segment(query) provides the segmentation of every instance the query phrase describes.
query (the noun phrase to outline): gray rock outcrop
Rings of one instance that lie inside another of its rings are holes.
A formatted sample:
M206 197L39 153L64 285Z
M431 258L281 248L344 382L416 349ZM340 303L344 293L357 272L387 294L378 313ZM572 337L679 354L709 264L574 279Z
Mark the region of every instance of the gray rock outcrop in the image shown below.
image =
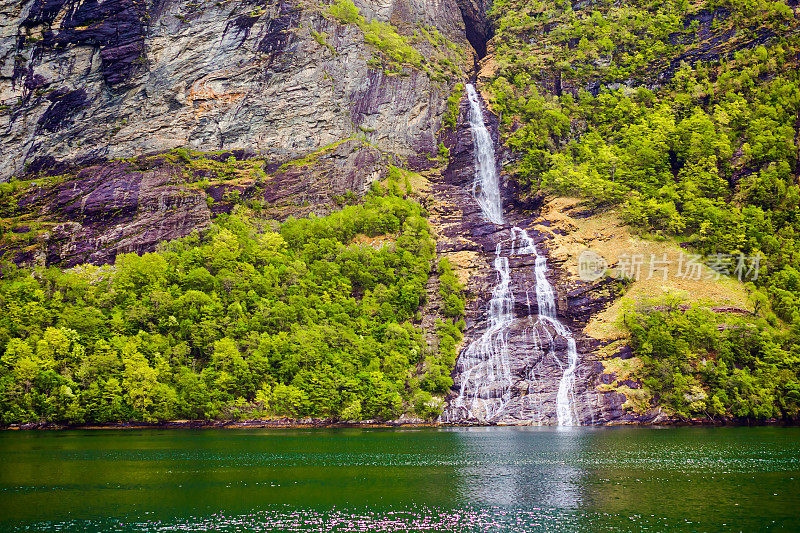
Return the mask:
M381 51L367 42L357 25L344 25L326 13L327 4L304 1L278 0L274 2L235 0L220 2L109 0L0 0L0 153L0 182L29 169L47 169L57 162L126 157L180 147L206 151L248 149L277 162L293 159L349 137L360 136L379 149L406 159L435 149L435 135L450 87L458 79L430 76L438 58L447 55L467 69L473 62L456 0L357 0L365 19L389 22L431 63L431 69L405 68L403 74L386 73L380 64ZM453 45L449 51L425 38L421 29L435 29Z

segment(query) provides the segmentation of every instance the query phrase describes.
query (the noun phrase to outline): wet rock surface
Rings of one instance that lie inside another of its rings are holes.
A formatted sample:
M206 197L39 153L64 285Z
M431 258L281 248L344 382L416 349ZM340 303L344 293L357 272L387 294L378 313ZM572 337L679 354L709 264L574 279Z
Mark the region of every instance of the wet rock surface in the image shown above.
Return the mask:
M458 6L464 21L466 36L475 50L479 58L484 57L487 51L487 41L493 37L494 33L494 29L489 19L488 14L492 6L491 0L458 0Z
M533 228L547 223L534 212L518 210L510 198L512 185L506 178L501 185L507 224L500 227L486 221L472 195L475 165L465 97L462 104L458 126L445 140L451 152L451 163L434 186L434 199L430 208L432 219L439 232L438 252L448 258L464 272L469 296L466 314L466 327L460 354L487 329L488 306L497 278L493 265L497 244L509 258L514 316L506 338L510 355L509 362L513 382L510 398L496 417L489 419L487 423L522 425L553 425L557 423L556 398L560 381L567 364L566 339L554 336L552 329L536 320L537 308L532 255L511 254L512 249L519 251L520 242L514 242L510 228L516 226L526 229L535 242L539 253L547 255L549 235ZM597 386L604 382L603 366L596 351L605 343L582 333L590 317L605 308L619 294L609 281L587 282L571 281L557 266L548 261L547 277L554 288L558 319L569 327L576 341L580 359L575 375L574 406L580 424L647 423L657 420L658 412L640 416L622 407L628 398L618 392L597 390ZM466 368L457 364L453 375L454 386L447 398L452 404L465 377ZM478 412L469 417L463 412L448 414L448 423L474 423L484 417ZM503 385L497 382L495 396L489 393L482 408L491 413L502 402L499 398ZM496 118L483 109L498 151ZM541 341L553 336L554 340Z

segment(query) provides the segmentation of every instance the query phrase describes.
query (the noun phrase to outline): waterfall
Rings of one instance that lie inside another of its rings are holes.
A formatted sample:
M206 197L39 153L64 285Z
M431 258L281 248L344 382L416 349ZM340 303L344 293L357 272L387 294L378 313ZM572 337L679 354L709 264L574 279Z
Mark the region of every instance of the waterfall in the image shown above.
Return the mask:
M469 117L471 134L474 146L475 162L475 179L473 183L473 194L486 220L495 224L503 224L502 201L499 188L499 181L497 176L494 152L494 145L489 132L485 126L479 98L472 84L467 84L466 88L470 107Z
M514 381L510 363L508 337L514 318L514 297L511 287L509 256L534 256L535 289L538 314L533 322L534 346L540 346L538 330L548 334L549 354L563 370L556 398L556 412L558 425L578 425L579 421L574 409L574 375L579 360L575 341L569 329L558 320L553 288L546 277L546 258L539 254L534 242L525 229L513 226L510 231L507 249L499 242L495 248L494 269L498 277L489 304L487 329L460 355L457 367L461 380L459 392L441 418L445 422L472 420L495 423L502 416L504 408L511 398ZM467 84L466 89L470 107L469 118L472 139L474 144L475 172L472 193L486 221L496 225L504 225L502 201L496 168L493 143L489 132L485 125L479 96L472 84ZM567 345L567 360L565 366L557 357L553 335L548 332L551 328L555 336L565 338ZM531 313L530 297L526 294L529 321L535 318Z
M547 270L546 257L538 254L535 244L526 231L515 227L512 231L516 230L521 232L525 247L520 250L520 254L526 253L535 256L534 272L536 283L536 297L538 309L538 322L543 322L549 324L558 336L565 338L567 343L567 365L560 380L556 401L556 410L558 425L567 426L572 426L580 424L574 411L574 376L579 357L575 340L569 328L557 319L554 291L545 274ZM560 365L559 359L555 355L555 351L551 344L551 354Z

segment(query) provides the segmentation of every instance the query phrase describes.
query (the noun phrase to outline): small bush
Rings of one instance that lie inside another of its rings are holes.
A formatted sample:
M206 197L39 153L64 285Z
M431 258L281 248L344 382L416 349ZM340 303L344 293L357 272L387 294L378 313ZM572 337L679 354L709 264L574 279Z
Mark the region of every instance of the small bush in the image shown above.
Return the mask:
M360 24L364 23L364 19L359 10L351 0L338 0L328 7L328 13L343 24Z
M464 86L462 83L458 83L454 88L452 93L447 100L447 109L444 116L443 122L444 126L451 129L456 127L459 115L461 98L464 90Z

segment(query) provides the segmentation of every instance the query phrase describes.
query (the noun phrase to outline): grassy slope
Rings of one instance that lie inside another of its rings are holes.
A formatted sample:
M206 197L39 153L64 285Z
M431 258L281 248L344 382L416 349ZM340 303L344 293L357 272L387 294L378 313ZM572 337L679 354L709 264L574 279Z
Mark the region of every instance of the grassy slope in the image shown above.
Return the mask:
M538 226L538 230L550 233L552 238L548 241L551 257L559 261L564 261L563 266L573 278L578 278L578 258L581 252L587 249L595 251L604 257L610 266L619 265L620 258L625 254L639 254L643 255L642 276L631 283L623 296L591 320L585 332L595 338L609 340L627 337L627 333L620 319L625 310L638 302L669 295L678 297L689 303L723 305L751 310L752 306L743 283L729 277L715 278L706 267L700 279L682 278L675 276L676 264L669 265L667 280L663 280L663 271L657 267L650 278L650 255L660 258L665 254L672 260L687 252L671 240L655 240L644 237L624 222L617 209L609 209L587 217L574 217L570 211L584 202L579 198L555 197L543 207L542 216L550 223L548 227Z

